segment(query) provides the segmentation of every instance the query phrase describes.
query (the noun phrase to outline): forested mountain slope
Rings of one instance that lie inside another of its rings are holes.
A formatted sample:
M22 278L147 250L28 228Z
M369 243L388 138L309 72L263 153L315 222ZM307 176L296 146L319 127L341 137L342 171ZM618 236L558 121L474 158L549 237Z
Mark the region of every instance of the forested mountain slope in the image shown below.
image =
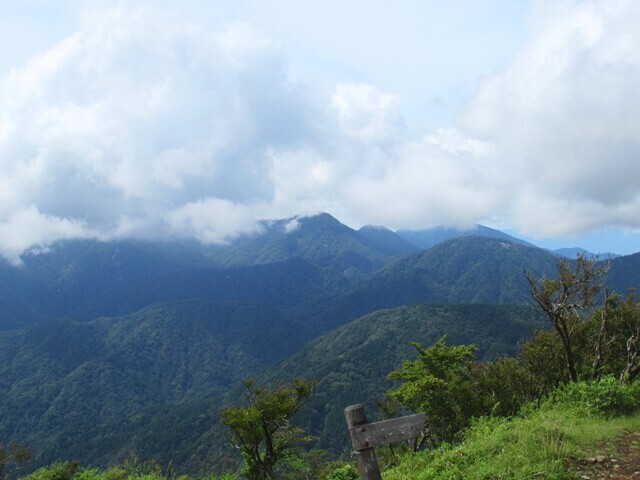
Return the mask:
M607 276L607 282L611 289L622 294L626 294L629 289L634 289L640 294L640 252L636 254L614 258L610 260L610 269Z
M317 379L317 389L300 418L309 432L318 437L317 446L335 451L347 446L343 410L346 406L357 403L365 404L373 419L376 415L375 401L381 399L385 391L395 385L385 377L392 370L399 368L404 360L412 359L416 356L410 342L418 342L426 347L445 335L449 344L474 344L478 347L477 358L481 360L493 359L498 356L514 354L520 342L532 333L534 329L545 325L544 320L536 310L529 306L479 305L414 305L379 311L353 321L311 342L295 355L272 367L258 377L261 382L276 384L288 383L294 378Z
M16 438L36 451L36 465L72 456L90 464L125 455L124 444L152 457L171 459L170 451L163 450L169 439L157 440L156 450L147 424L157 425L152 431L162 432L160 417L166 414L186 443L193 442L193 450L204 451L187 424L195 421L201 433L221 447L226 446L224 429L201 426L198 419L203 414L211 425L217 422L216 398L249 375L294 353L308 335L305 324L272 308L183 302L155 306L125 317L100 319L82 323L65 320L42 323L27 330L0 333L0 434L5 438ZM527 307L450 305L432 306L422 305L378 312L351 323L315 341L285 363L271 368L264 378L277 382L294 376L319 379L319 387L304 420L319 437L321 446L339 450L342 439L336 436L344 402L373 402L388 387L383 377L403 359L411 357L410 341L428 344L446 333L452 342L477 342L482 358L513 352L514 346L538 324L535 311ZM237 401L237 389L227 401ZM174 417L178 410L184 418ZM122 443L128 433L132 437Z
M128 241L102 242L91 240L61 242L41 253L28 253L22 256L23 266L13 266L0 259L0 330L17 328L48 319L67 317L77 320L87 320L101 316L124 315L158 302L198 298L210 301L263 303L280 307L294 305L322 294L339 293L369 276L396 255L417 249L390 232L380 236L361 233L344 226L327 213L313 217L272 222L263 234L243 237L231 244L222 246L205 246L193 243ZM286 228L293 223L297 226L290 231Z
M347 228L328 214L276 222L262 235L244 237L227 246L205 246L185 243L126 241L114 242L82 241L60 242L44 253L23 255L24 266L12 266L0 260L0 330L14 329L44 320L67 317L76 320L129 314L154 303L198 298L206 301L263 303L283 308L311 304L330 295L348 311L355 305L366 305L341 318L354 318L374 309L423 302L521 303L529 298L522 270L531 271L535 276L554 274L555 257L543 250L488 237L463 237L440 243L432 248L418 252L393 232L379 227L364 227L358 231ZM640 285L639 268L635 268L640 254L612 259L611 284L617 292ZM246 265L224 268L221 263Z
M415 252L418 248L404 240L392 232L366 227L357 232L343 224L327 213L317 215L308 217L296 217L277 221L263 222L261 232L240 237L228 245L214 245L203 248L203 252L214 261L227 266L247 266L265 264L293 258L301 258L322 268L326 287L335 293L343 290L361 281L377 270L384 266L389 258L399 255Z
M307 338L304 324L288 319L276 308L254 304L238 305L187 301L169 304L158 304L126 317L104 318L86 322L63 320L44 322L25 330L0 332L0 438L11 438L31 447L40 461L51 461L63 451L74 451L68 445L78 446L75 439L80 433L98 435L100 425L127 417L147 407L210 399L224 392L250 374L293 353ZM90 455L81 460L91 462Z
M441 243L430 249L398 258L360 284L342 294L309 302L304 304L304 312L320 312L310 316L309 322L317 324L320 332L324 326L335 327L376 310L423 303L461 303L520 304L529 302L529 291L524 273L529 270L534 276L554 275L556 258L544 250L510 243L499 239L475 237L465 237Z
M269 263L293 257L298 257L329 264L347 253L360 256L363 260L372 265L380 265L380 261L389 256L413 252L418 249L389 230L384 236L370 231L369 227L357 232L325 212L314 216L290 218L262 223L260 232L243 236L226 245L212 246L204 250L208 256L219 262L230 265L249 265Z
M452 342L476 342L483 356L513 351L518 340L530 332L537 320L529 308L505 306L530 302L524 270L537 276L554 275L556 258L546 251L494 238L478 237L456 238L420 252L389 230L372 226L353 231L328 215L271 222L261 236L247 237L226 246L215 247L186 243L73 241L58 243L45 252L25 254L21 267L0 262L0 438L29 446L35 453L34 466L61 458L78 458L89 465L118 462L132 449L144 456L191 466L226 462L223 431L211 429L221 405L218 401L246 377L272 366L264 378L275 382L289 374L317 377L321 385L302 421L320 437L320 445L339 450L336 434L344 402L371 401L388 386L367 379L380 379L411 353L410 340L428 344L446 332ZM640 285L640 253L611 260L610 285L621 292ZM320 336L327 333L287 363L273 367ZM365 398L350 397L352 383ZM227 401L238 401L235 389Z

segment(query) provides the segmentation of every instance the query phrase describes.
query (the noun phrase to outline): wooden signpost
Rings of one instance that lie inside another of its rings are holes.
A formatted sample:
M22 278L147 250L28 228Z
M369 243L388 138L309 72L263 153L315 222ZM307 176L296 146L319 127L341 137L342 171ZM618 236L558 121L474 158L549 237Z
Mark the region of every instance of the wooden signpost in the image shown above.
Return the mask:
M423 428L425 421L425 414L412 415L368 424L363 405L356 404L346 408L344 413L353 449L356 454L359 475L362 480L382 480L374 448L391 443L399 442L417 437Z

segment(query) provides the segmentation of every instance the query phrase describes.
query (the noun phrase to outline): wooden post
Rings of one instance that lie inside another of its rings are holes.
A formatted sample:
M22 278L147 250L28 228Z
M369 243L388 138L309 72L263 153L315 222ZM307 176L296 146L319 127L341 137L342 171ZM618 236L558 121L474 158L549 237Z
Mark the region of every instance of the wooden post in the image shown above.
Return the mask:
M381 480L381 475L375 453L374 448L392 443L397 443L417 437L424 428L426 415L421 413L368 424L363 405L358 404L347 407L344 412L345 417L353 450L356 454L359 475L362 480Z
M356 453L358 470L361 480L382 480L380 470L377 461L374 448L365 448L358 451L353 450ZM349 428L365 425L368 423L363 405L358 404L347 407L344 411L346 422Z

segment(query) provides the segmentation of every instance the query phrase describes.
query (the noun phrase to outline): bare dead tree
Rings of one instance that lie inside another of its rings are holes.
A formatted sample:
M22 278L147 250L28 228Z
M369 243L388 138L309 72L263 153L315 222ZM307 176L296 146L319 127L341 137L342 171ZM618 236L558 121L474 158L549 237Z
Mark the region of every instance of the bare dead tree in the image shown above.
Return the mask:
M596 260L588 259L584 254L580 254L574 263L566 259L558 259L556 265L558 274L557 278L546 278L537 279L527 271L526 276L532 297L546 315L560 339L563 347L568 374L571 381L577 381L576 359L573 346L574 333L577 327L594 305L596 298L603 288L603 282L609 267L608 263L598 264Z

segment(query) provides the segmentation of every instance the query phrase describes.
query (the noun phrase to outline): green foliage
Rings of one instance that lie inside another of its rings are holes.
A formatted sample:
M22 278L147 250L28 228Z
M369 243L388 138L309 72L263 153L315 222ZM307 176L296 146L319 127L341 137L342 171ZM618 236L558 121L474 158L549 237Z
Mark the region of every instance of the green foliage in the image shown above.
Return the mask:
M611 417L630 414L640 410L640 384L636 383L622 385L614 376L606 376L598 381L578 382L565 385L554 392L551 401L570 407L584 410L589 415Z
M635 301L634 290L630 292L622 302L618 296L612 296L611 305L605 305L606 311L601 313L601 315L605 313L610 317L609 322L604 354L608 364L603 367L604 372L618 374L621 383L632 382L640 372L640 302Z
M358 480L358 474L356 469L351 465L344 465L337 468L324 478L326 480Z
M538 329L532 337L521 345L517 357L521 364L532 376L532 385L536 390L536 398L540 398L549 393L558 385L569 380L566 367L562 345L558 336L554 332Z
M640 371L640 345L638 341L640 334L640 306L632 292L624 298L617 294L607 295L603 304L588 316L571 325L571 355L577 379L597 379L603 376L612 375L618 377L621 383L632 381ZM532 374L532 380L540 389L539 397L549 392L558 385L571 380L567 365L566 347L561 336L555 331L540 331L521 347L518 357L522 364Z
M508 416L515 415L520 409L523 404L540 398L540 388L533 374L515 358L509 357L504 357L492 362L482 363L475 365L473 373L477 390L483 405L483 413L489 413L500 416Z
M309 480L324 479L327 475L335 469L338 462L327 460L327 452L316 448L309 450L299 448L290 450L277 468L277 478L284 480Z
M400 386L387 392L388 396L406 408L415 412L424 412L427 416L424 433L433 446L442 441L451 441L456 433L465 427L472 417L480 413L481 404L473 383L472 374L475 346L469 345L447 346L443 336L430 348L422 348L419 344L413 343L419 357L413 361L405 361L400 370L389 372L388 379L402 381Z
M22 478L24 480L76 480L76 475L79 471L80 466L78 462L59 462L48 467L44 467L39 469L27 476ZM79 477L83 480L92 475L91 471L85 473Z
M304 401L311 395L315 384L295 379L292 387L280 387L270 390L265 387L255 385L252 380L246 380L245 385L249 398L249 405L245 407L232 407L224 410L220 415L222 423L232 431L232 442L241 450L245 463L243 471L250 480L275 479L275 465L301 443L310 440L303 436L303 430L290 424L289 420L301 408Z
M495 413L509 415L516 413L519 407L529 401L539 401L560 386L565 386L553 394L557 396L562 392L563 398L578 401L586 406L592 414L613 415L633 411L635 407L634 393L638 387L632 385L628 388L623 387L633 379L628 373L640 369L637 365L637 346L634 342L640 332L640 304L636 303L632 294L622 301L618 295L607 296L604 305L574 326L572 333L572 356L578 379L593 380L573 387L564 385L571 379L566 366L566 351L560 336L555 332L541 330L521 346L517 358L505 359L479 366L477 380L485 400L496 404Z
M294 421L318 437L318 445L336 455L346 446L342 410L346 404L375 401L389 386L384 376L410 354L410 340L429 345L446 332L448 342L477 344L480 359L515 353L517 342L531 331L537 316L522 308L477 303L522 301L527 288L520 271L523 266L539 275L553 272L553 258L545 252L490 239L462 239L389 262L389 256L406 248L388 232L355 232L326 215L300 220L301 229L283 235L284 223L273 224L273 235L217 252L194 245L168 243L79 241L56 244L44 255L25 255L23 268L0 265L0 329L11 330L0 333L0 438L10 438L29 445L38 455L28 464L31 469L58 459L73 458L102 468L123 461L130 448L146 459L155 458L164 466L172 459L178 471L203 471L214 464L221 469L233 467L237 457L222 448L225 429L213 421L234 395L219 399L240 380L278 362L320 334L379 308L426 302L471 302L475 305L423 305L384 310L314 344L301 355L266 373L274 385L287 383L293 374L302 378L318 375L322 386ZM510 412L506 393L497 391L493 403ZM616 375L626 362L624 343L618 345ZM638 270L632 268L616 281L625 287L635 285L624 280ZM238 268L220 267L214 258L229 264L260 264ZM625 258L612 264L622 266Z
M26 447L14 443L7 447L0 445L0 480L2 480L8 476L11 468L17 469L25 465L31 457L31 453Z
M49 466L43 467L24 477L19 480L191 480L189 476L183 475L177 477L167 472L163 472L156 464L145 462L139 462L133 457L125 463L105 470L90 468L82 468L78 462L58 462ZM235 475L228 473L219 475L208 475L197 478L201 480L239 480Z
M330 451L331 455L340 455L348 449L348 439L345 434L343 410L347 405L363 403L372 421L377 420L371 416L377 410L374 401L381 398L393 384L385 379L387 374L401 365L403 361L416 355L416 349L410 345L412 341L429 346L446 333L448 343L455 344L476 343L478 358L485 360L516 353L518 343L545 321L538 312L528 306L484 305L414 305L381 311L363 317L314 340L289 359L268 369L257 379L260 383L274 385L285 384L292 378L318 378L318 385L313 395L305 405L296 419L306 431L318 438L316 446Z

